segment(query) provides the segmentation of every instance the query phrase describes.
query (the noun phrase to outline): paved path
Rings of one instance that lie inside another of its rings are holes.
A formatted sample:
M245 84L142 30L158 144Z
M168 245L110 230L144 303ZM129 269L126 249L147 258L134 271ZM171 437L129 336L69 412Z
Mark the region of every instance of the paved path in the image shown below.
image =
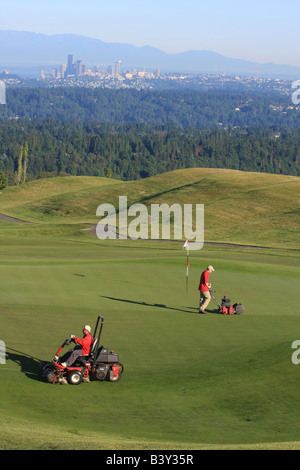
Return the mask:
M115 227L107 224L106 225L104 229L109 239L110 238L115 239L113 238L120 239L128 239L128 237L124 235L118 234ZM90 228L85 230L88 230L92 235L97 236L96 230L97 224L84 224L90 226Z
M244 248L251 248L270 249L267 247L248 245L242 245L226 243L210 242L204 242L204 245L221 246L225 247ZM130 238L123 235L119 235L116 231L116 229L114 226L106 225L106 227L105 231L109 234L110 238L124 239L128 239ZM97 224L84 224L90 226L90 228L86 230L88 231L95 236L97 236L96 229ZM154 241L176 242L179 243L183 243L183 241L179 240L172 240L174 239L167 240L159 239ZM140 240L144 240L145 242L145 239L138 239Z
M16 223L30 223L32 222L25 221L15 218L2 214L0 214L0 219L3 220Z
M221 246L228 247L241 248L266 249L270 249L270 247L257 246L247 245L242 245L226 243L208 242L204 242L204 245ZM116 231L115 227L107 225L107 232L110 236L110 238L125 239L130 238L123 235L119 235ZM0 219L3 220L16 223L33 223L31 222L25 221L2 214L0 214ZM96 228L97 224L84 224L90 226L90 229L85 229L95 236L97 236L96 232ZM154 240L159 241L180 242L180 240ZM290 249L293 251L300 251L296 249Z

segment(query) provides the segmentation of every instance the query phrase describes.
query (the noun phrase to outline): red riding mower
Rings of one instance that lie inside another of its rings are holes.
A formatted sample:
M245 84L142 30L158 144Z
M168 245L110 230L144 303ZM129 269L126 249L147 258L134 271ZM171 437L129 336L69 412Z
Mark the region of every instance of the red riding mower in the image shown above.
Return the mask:
M220 314L221 313L227 315L227 314L231 315L232 314L241 314L244 312L245 308L241 303L236 303L233 305L231 305L231 300L224 295L224 296L221 301L221 303L214 297L213 293L215 293L215 291L209 290L211 296L215 301L219 307Z
M90 353L86 356L79 356L71 367L65 367L58 362L54 361L50 362L41 362L40 367L43 377L50 383L72 384L76 385L82 382L89 382L91 378L101 381L106 380L112 382L116 382L120 380L124 369L123 365L119 362L119 358L117 354L99 345L104 321L103 317L99 314L96 324L93 336L94 340L90 349ZM71 343L71 339L66 339L56 354L57 357L63 348ZM98 335L96 334L99 326Z

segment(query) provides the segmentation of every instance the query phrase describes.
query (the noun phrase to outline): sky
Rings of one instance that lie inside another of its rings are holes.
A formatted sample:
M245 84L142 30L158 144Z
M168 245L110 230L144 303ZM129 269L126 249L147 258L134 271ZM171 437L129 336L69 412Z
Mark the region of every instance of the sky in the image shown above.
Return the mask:
M263 63L269 62L300 66L300 29L299 24L300 4L299 0L231 0L106 0L0 0L0 29L7 30L30 31L52 35L66 33L77 34L99 39L105 42L129 43L138 46L152 46L169 53L184 52L190 50L210 50L234 58L238 58Z

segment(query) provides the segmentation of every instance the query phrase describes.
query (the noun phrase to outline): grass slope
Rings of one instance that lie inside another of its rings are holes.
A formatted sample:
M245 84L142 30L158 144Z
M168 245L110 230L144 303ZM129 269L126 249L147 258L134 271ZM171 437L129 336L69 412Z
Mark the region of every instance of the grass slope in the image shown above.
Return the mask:
M81 221L94 221L87 208L99 203L99 194L116 198L122 182L71 177L37 182L4 191L1 196L1 212L24 219L36 213L35 224L16 224L0 221L1 341L6 343L7 361L0 365L0 449L66 449L81 448L104 449L299 449L298 423L300 418L300 407L298 398L299 368L291 362L292 344L300 328L298 307L300 268L298 251L286 250L285 235L290 232L283 226L277 226L282 235L281 248L265 250L207 246L191 255L189 291L185 290L185 255L180 243L111 240L101 241L82 229ZM62 342L70 334L80 334L83 324L94 324L99 313L105 317L102 344L117 351L125 368L123 379L116 384L95 382L73 386L51 385L40 380L38 361L51 359ZM131 200L170 201L178 191L183 201L185 189L191 198L192 191L186 185L192 174L175 172L143 182L129 183ZM242 316L219 315L211 302L207 315L197 315L199 273L209 262L216 267L211 279L220 299L225 292L233 301L241 301L247 308ZM76 212L65 216L45 215L40 209L47 200L51 208L59 185L62 199L77 201ZM203 171L201 180L195 174L196 188L206 180L206 188L213 188L212 181L227 177L227 172ZM248 179L267 192L268 177L255 182L251 175L238 173L241 188L235 193L237 202ZM297 178L279 177L277 188L297 184ZM162 191L167 180L171 191ZM269 190L276 196L270 179ZM262 240L257 237L256 242L261 246ZM81 198L84 192L90 198Z
M93 177L70 177L33 181L23 186L5 189L1 196L1 212L34 222L69 223L97 223L96 210L100 203L109 202L117 208L119 195L128 195L128 204L142 203L148 206L152 204L172 203L189 204L205 204L205 241L293 248L299 248L300 217L299 206L300 178L296 177L259 173L250 173L231 170L209 169L196 168L198 169L179 170L134 182L124 182Z

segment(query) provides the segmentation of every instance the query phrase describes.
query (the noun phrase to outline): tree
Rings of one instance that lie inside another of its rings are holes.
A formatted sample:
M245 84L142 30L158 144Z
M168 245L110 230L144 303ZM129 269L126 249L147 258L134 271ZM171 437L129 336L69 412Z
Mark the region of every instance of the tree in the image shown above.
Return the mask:
M23 171L22 182L26 182L27 171L28 161L28 142L25 142L24 149L24 156Z
M6 176L4 172L0 172L0 190L4 189L8 185L8 181Z
M21 146L20 149L18 160L18 168L16 178L16 184L20 184L22 179L23 169L22 165L23 153L23 146Z

